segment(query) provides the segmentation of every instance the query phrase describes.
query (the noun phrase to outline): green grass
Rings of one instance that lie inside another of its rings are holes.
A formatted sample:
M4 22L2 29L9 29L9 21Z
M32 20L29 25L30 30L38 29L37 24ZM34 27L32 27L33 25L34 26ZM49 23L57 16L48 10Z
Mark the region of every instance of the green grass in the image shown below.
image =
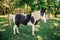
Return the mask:
M20 34L19 35L15 35L14 37L13 32L13 28L12 30L13 26L13 21L12 23L12 27L10 27L6 24L8 24L7 18L5 17L0 17L0 40L60 40L60 17L56 17L55 19L47 19L47 21L48 22L44 23L40 20L37 25L40 25L40 27L35 26L35 33L34 38L31 33L32 33L32 27L30 26L24 25L20 25L19 28Z

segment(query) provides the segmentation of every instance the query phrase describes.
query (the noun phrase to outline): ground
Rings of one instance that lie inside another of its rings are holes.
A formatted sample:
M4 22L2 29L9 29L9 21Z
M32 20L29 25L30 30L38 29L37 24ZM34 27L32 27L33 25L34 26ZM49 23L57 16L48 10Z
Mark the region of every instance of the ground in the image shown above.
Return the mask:
M10 28L8 25L7 17L0 17L0 40L60 40L60 16L57 16L59 17L47 19L47 21L48 22L44 23L40 20L36 26L35 27L35 35L33 37L31 33L32 33L32 27L31 26L23 25L22 24L19 26L19 30L20 34L19 35L15 35L14 37L13 32L13 28L12 30L13 26L13 20L12 22L12 26ZM38 27L38 25L39 25L39 26Z

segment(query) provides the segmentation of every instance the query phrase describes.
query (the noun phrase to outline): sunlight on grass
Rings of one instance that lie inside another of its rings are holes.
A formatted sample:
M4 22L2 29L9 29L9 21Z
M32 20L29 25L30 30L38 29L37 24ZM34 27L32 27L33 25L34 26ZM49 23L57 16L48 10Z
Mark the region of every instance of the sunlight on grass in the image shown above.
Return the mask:
M7 24L8 21L1 21L0 24L1 25Z
M0 28L0 31L5 31L5 29Z
M43 39L41 36L37 36L37 39L39 40L43 40Z
M3 21L1 22L0 23L0 24L4 24L4 21Z
M8 6L5 2L3 5L8 8L9 8L9 4Z
M35 25L35 31L39 31L40 25Z
M60 36L60 31L56 31L55 33L54 31L54 35Z
M7 15L0 15L0 18L9 16Z
M55 18L55 19L60 21L60 18Z
M3 26L8 26L8 24L4 24Z
M53 28L52 26L51 28Z
M60 15L57 16L60 17Z
M36 28L35 31L39 31L40 30Z
M52 23L57 27L58 27L59 23Z

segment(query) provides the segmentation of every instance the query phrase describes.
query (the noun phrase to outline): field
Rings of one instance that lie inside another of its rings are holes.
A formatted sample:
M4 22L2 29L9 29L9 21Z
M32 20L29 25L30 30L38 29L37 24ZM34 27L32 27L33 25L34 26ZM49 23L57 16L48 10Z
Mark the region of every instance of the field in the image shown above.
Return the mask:
M40 20L36 26L35 27L35 35L33 37L31 33L32 31L32 27L30 26L20 24L19 29L20 34L19 35L15 35L14 37L13 32L13 28L12 30L13 26L13 20L12 22L12 26L10 27L8 26L8 22L7 17L0 17L0 40L60 40L60 16L57 16L59 17L49 19L48 18L46 23L44 23ZM38 25L39 25L39 26L38 27Z

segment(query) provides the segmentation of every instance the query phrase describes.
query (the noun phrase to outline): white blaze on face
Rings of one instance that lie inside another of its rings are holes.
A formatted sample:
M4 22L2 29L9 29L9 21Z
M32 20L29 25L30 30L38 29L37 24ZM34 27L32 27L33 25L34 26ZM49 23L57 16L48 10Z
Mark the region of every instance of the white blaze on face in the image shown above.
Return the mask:
M45 24L46 20L46 17L45 12L42 17L42 19L44 22Z

